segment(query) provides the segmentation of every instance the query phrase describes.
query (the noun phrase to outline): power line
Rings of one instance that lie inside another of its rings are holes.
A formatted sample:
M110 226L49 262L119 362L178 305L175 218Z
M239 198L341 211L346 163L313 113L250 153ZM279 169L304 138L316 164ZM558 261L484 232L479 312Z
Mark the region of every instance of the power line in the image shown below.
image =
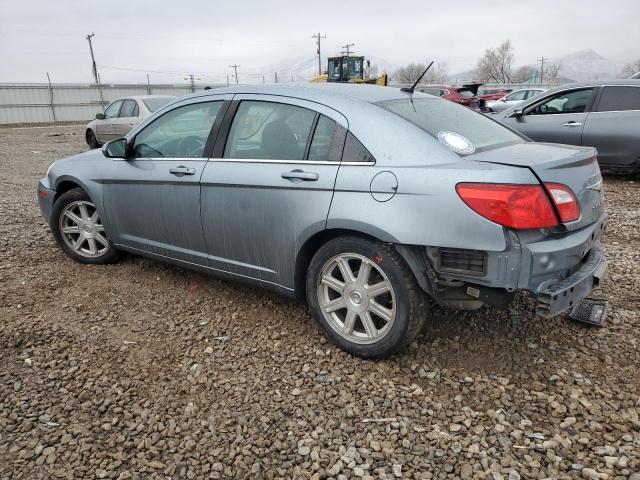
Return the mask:
M317 46L318 66L318 75L322 75L321 54L321 39L326 39L326 35L320 36L322 35L319 31L317 35L314 35L311 37L317 39Z
M346 49L341 52L342 54L346 54L346 56L349 56L351 52L350 51L350 47L355 46L355 43L350 43L352 44L348 44L341 46L342 49Z
M237 68L241 65L234 64L233 65L229 65L229 67L233 68L235 73L236 84L238 84L238 77Z

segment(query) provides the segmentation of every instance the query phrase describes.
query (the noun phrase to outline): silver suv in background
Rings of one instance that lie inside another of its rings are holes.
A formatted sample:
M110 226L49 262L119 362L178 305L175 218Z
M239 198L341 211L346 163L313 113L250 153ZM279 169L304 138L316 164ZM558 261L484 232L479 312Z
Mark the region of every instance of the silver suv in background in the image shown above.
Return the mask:
M569 84L549 90L535 98L491 117L516 130L537 142L550 142L593 147L598 150L598 160L602 169L612 172L631 173L640 173L640 80L628 79Z
M532 88L530 89L523 89L515 91L501 98L502 99L487 102L486 109L490 112L500 112L517 105L540 94L546 90L541 88Z
M96 118L87 125L85 135L86 142L92 148L97 148L110 141L122 137L128 133L143 120L176 97L171 96L155 95L144 95L142 96L134 96L117 99L108 106L103 113L96 114Z

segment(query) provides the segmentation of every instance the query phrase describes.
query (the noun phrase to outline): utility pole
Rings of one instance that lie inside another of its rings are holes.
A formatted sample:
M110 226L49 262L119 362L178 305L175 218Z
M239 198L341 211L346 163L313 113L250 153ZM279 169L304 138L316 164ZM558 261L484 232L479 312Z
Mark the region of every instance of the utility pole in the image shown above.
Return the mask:
M90 51L92 62L92 71L94 78L96 84L99 84L97 68L94 56L94 54L92 46L92 37L96 34L92 33L86 35L86 39L87 39L89 43Z
M147 72L146 76L147 80L147 91L149 95L151 95L151 91L150 82L149 74Z
M195 78L194 74L190 74L189 76L191 91L193 94L195 91Z
M234 69L236 84L239 84L238 77L237 68L241 65L234 64L232 65L228 66Z
M541 58L537 60L537 61L541 63L541 67L540 84L542 84L544 80L544 62L548 60L550 60L549 59L543 56Z
M100 96L101 106L101 110L105 105L99 74L98 73L93 50L92 45L92 37L96 34L92 33L86 35L86 39L88 40L89 44L92 62L92 70L95 82L98 86Z
M326 35L321 36L320 32L319 31L317 35L313 35L312 38L315 38L317 41L317 46L318 66L318 75L322 75L321 54L321 39L327 39Z
M278 75L276 71L274 74L274 83L278 83Z
M54 123L55 122L57 121L56 116L56 114L54 104L54 95L52 86L49 73L48 71L46 74L48 82L49 89L50 95L50 104Z
M350 47L355 46L355 43L350 43L352 44L347 44L340 47L344 49L346 49L341 52L342 54L346 54L346 56L349 56L351 52L350 51Z

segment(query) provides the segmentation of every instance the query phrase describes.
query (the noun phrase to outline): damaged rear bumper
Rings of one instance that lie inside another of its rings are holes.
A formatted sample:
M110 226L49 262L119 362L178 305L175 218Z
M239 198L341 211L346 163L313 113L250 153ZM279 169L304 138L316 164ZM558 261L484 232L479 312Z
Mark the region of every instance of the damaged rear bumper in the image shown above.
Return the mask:
M547 318L551 317L572 308L591 293L592 289L598 286L602 280L606 277L607 271L607 262L601 245L597 243L590 250L587 258L580 268L567 278L556 284L547 288L536 296L537 302L536 309L536 313L541 316Z

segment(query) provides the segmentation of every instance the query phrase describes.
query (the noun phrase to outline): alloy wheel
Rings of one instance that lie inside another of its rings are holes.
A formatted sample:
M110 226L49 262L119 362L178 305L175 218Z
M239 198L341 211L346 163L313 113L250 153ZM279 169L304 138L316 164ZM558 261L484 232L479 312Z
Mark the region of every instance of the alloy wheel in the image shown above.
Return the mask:
M384 272L375 262L362 255L351 253L341 253L328 260L321 270L317 291L320 308L324 317L333 330L344 338L354 343L367 344L378 342L390 332L396 317L396 301L393 286Z
M91 258L99 257L105 254L111 248L107 239L104 234L104 227L100 219L95 205L91 202L82 200L73 202L65 206L60 215L59 224L60 233L66 245L70 247L75 253L84 257Z

